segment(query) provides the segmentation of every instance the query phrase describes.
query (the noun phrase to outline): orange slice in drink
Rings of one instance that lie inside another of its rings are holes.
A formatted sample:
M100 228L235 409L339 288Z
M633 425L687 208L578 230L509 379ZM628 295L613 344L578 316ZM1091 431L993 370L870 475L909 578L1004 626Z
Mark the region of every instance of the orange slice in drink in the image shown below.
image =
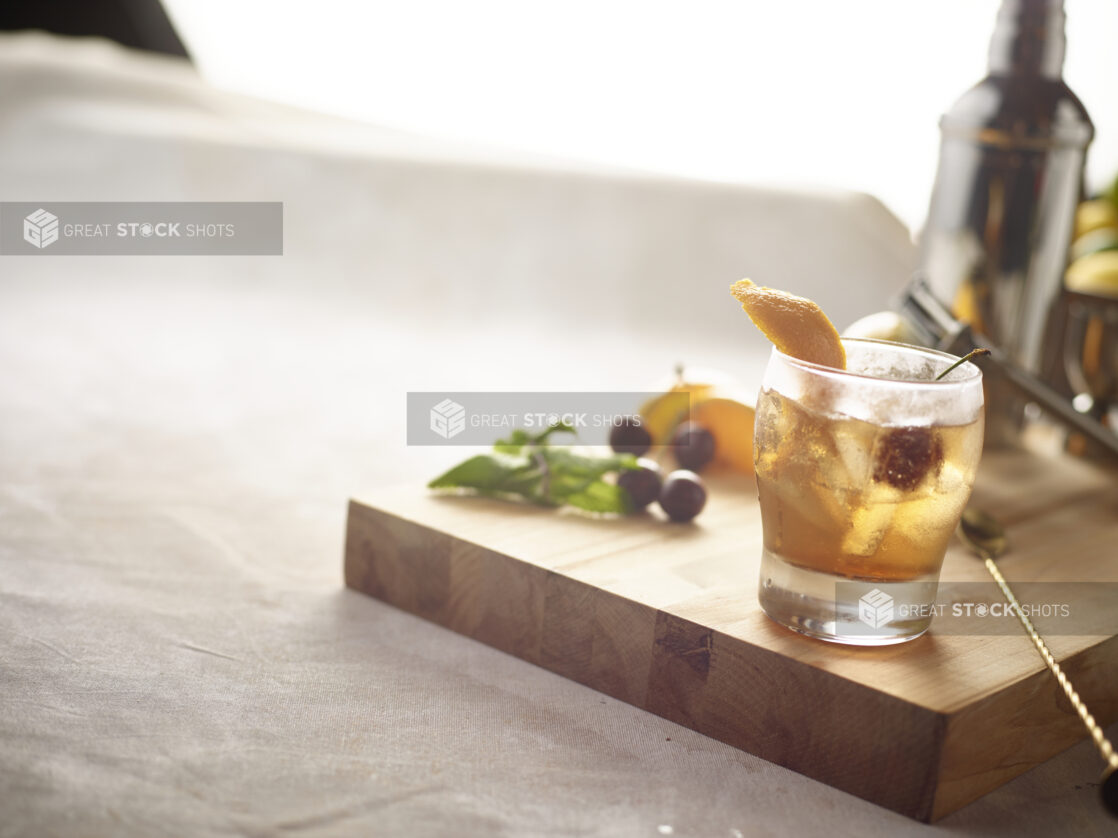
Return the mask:
M805 361L839 369L846 369L845 353L834 325L814 301L779 290L758 286L747 278L733 284L730 290L754 323L782 353Z

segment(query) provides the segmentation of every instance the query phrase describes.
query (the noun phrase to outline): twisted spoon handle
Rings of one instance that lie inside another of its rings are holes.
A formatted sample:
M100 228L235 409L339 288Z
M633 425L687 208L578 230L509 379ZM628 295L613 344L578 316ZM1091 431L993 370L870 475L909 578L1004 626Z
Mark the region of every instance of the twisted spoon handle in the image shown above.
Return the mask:
M994 579L1049 669L1054 675L1089 732L1102 757L1108 766L1104 774L1104 803L1116 814L1112 797L1107 795L1107 786L1113 787L1113 776L1118 776L1118 757L1113 746L1057 662L1019 603L991 556L987 555L983 558L985 566Z

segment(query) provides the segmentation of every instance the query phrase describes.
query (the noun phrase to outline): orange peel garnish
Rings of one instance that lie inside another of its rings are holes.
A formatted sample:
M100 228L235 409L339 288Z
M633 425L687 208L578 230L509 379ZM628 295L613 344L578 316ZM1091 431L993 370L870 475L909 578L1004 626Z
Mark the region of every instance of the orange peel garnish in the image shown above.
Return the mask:
M730 290L753 322L780 352L804 361L842 370L846 368L846 357L837 330L823 311L814 301L776 289L758 286L747 278L733 283Z

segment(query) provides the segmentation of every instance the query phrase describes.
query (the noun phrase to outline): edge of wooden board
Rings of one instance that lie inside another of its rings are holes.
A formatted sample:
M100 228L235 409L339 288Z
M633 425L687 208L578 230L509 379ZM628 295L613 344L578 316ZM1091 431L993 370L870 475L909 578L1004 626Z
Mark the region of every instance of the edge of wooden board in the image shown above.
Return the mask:
M830 657L792 655L788 638L770 638L767 648L742 636L703 626L685 601L657 607L598 587L564 570L519 559L497 550L422 523L423 504L397 501L394 493L382 509L360 501L350 500L345 553L345 585L631 704L910 817L930 822L957 810L1086 737L1085 729L1024 635L991 643L974 653L1010 655L1036 664L1020 677L965 699L935 708L829 669ZM1041 499L1025 489L1060 477L1061 503L1043 521L1061 520L1064 532L1088 506L1105 515L1114 498L1108 475L1065 460L1034 459L1011 453L992 456L986 483L975 493L1004 517L1020 521L1024 531L1041 520L1036 514ZM1061 664L1103 724L1118 718L1118 637L1108 637L1084 647L1069 644Z
M563 575L433 530L399 516L350 501L345 552L346 586L719 740L916 819L927 821L933 817L939 765L949 721L946 716L677 616L619 596ZM611 625L626 629L610 633Z

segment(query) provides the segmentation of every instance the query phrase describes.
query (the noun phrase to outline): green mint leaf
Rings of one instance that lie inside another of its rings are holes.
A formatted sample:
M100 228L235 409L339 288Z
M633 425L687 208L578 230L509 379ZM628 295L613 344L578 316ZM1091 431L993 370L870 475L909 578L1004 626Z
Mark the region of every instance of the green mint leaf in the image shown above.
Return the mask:
M595 480L586 485L582 490L568 495L563 499L565 504L587 512L602 514L624 515L632 511L632 503L628 492L618 486L599 480Z
M546 448L538 452L545 459L552 473L564 473L583 477L589 480L599 478L607 473L638 468L637 458L631 454L592 456L576 453L568 449Z
M493 448L500 453L515 454L521 454L525 446L546 446L550 437L553 433L560 432L575 434L577 433L574 427L566 423L560 423L545 429L539 433L534 435L521 428L514 429L507 439L498 439Z
M564 471L549 471L544 488L549 498L558 503L564 503L569 496L584 490L590 483L594 482L597 478Z
M465 489L474 494L505 499L518 497L533 503L553 507L558 503L544 491L545 483L543 469L540 462L533 455L517 456L499 453L477 455L459 464L429 483L428 488L444 490Z
M533 444L542 446L547 444L551 435L555 433L569 433L577 436L577 431L570 423L561 422L553 426L550 426L532 439Z
M476 455L455 466L429 483L428 488L468 488L494 490L500 490L509 485L523 485L525 479L534 471L537 482L539 478L538 465L529 457L497 453Z
M631 510L631 500L625 491L600 479L606 474L640 467L632 454L597 456L575 453L569 449L549 447L548 440L554 432L575 433L574 427L559 423L534 436L523 429L516 429L495 444L493 453L471 457L430 482L428 486L433 489L463 489L478 495L502 498L520 498L536 504L551 506L568 505L584 511L599 514L624 514Z
M522 449L527 445L531 444L533 439L525 430L517 428L513 430L508 439L501 439L496 442L494 446L494 450L500 453L510 454L514 455L522 453Z

